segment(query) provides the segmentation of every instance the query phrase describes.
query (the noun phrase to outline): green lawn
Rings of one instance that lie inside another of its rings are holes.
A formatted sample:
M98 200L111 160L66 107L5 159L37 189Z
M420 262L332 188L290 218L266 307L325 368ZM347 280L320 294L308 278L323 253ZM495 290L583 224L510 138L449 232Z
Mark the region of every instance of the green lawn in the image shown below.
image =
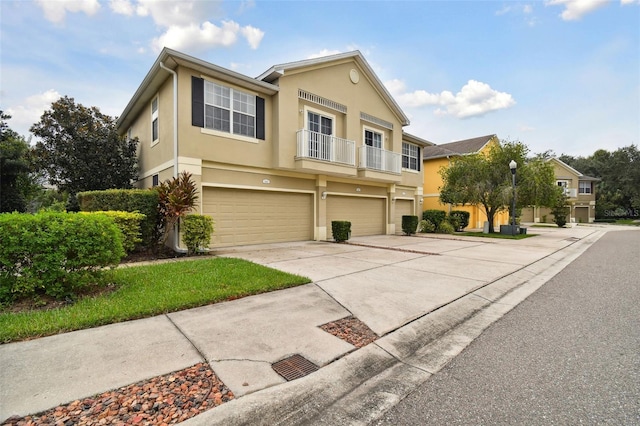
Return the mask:
M0 311L0 342L4 343L119 322L161 314L304 284L311 282L308 278L289 274L239 259L227 258L206 259L121 268L107 272L111 282L115 284L115 291L99 296L84 298L69 306L48 310L35 310L23 312Z
M456 233L456 235L467 236L480 237L487 238L508 239L519 240L536 236L538 234L518 234L514 236L497 233L492 233L486 234L482 232L464 232L460 233Z

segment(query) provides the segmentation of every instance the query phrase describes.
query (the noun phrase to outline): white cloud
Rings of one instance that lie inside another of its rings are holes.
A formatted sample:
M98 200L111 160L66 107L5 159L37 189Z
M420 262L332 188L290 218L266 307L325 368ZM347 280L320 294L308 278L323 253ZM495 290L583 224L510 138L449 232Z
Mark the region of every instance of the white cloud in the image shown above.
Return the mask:
M128 0L111 0L109 5L111 9L114 13L128 16L132 16L135 12L133 4Z
M610 0L545 0L545 6L553 6L560 5L565 7L564 11L560 15L562 19L566 21L575 20L580 20L585 15L608 4Z
M251 26L246 26L241 29L242 35L246 38L249 44L252 49L257 49L265 34L262 30Z
M390 92L403 107L415 108L430 105L443 106L434 112L438 115L450 115L460 118L466 118L476 116L481 116L489 112L508 108L516 104L511 94L492 89L488 84L473 80L468 81L457 94L445 90L439 93L432 93L422 90L411 92L406 92L406 88L403 82L398 80L393 80L384 84Z
M140 16L151 16L155 23L160 27L166 28L173 27L182 27L204 22L216 16L220 15L220 3L213 1L191 1L169 0L164 1L150 0L137 0L136 13Z
M100 8L99 0L58 0L54 1L50 0L36 0L37 5L41 7L44 13L46 19L53 23L60 24L64 22L67 12L75 13L82 12L90 16L95 15Z
M339 50L335 50L323 49L322 50L316 53L314 53L308 56L307 59L313 59L338 54L343 52Z
M640 0L621 0L621 5L637 4L640 5Z
M59 99L61 96L55 89L50 89L45 92L30 96L23 100L21 104L13 107L9 107L6 112L12 116L10 122L11 128L25 137L29 133L29 129L34 123L38 122L45 111L51 108L51 104Z

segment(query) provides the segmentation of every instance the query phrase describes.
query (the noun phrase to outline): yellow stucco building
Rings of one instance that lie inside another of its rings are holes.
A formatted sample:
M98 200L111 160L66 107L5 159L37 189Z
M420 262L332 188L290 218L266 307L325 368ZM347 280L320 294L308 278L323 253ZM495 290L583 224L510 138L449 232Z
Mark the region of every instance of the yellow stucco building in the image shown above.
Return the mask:
M443 184L442 178L439 172L441 168L448 167L453 157L476 154L487 154L492 146L500 143L498 137L494 134L444 144L425 147L423 151L424 189L422 210L434 209L443 210L448 213L453 210L468 211L470 215L468 228L483 228L484 223L487 219L484 209L480 206L441 204L440 199L440 189ZM497 229L500 225L509 223L508 210L496 214L493 226Z

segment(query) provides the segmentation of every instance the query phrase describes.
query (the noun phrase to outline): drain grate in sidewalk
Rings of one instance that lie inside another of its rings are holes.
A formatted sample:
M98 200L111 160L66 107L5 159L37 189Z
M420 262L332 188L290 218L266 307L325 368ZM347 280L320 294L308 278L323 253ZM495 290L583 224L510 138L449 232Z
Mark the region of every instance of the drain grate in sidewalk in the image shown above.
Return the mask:
M298 379L318 370L320 368L310 361L298 354L292 356L272 364L272 368L287 381Z

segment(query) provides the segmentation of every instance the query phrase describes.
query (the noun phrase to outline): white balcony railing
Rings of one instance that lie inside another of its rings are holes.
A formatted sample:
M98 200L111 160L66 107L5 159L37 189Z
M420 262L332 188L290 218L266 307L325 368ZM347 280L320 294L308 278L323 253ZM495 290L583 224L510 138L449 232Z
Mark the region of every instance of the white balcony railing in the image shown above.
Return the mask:
M355 141L344 139L333 136L310 131L305 129L297 130L297 158L308 158L355 166Z
M564 194L570 198L577 198L578 194L578 190L575 188L564 188Z
M370 169L385 172L400 174L401 170L401 154L366 145L359 148L359 168Z

